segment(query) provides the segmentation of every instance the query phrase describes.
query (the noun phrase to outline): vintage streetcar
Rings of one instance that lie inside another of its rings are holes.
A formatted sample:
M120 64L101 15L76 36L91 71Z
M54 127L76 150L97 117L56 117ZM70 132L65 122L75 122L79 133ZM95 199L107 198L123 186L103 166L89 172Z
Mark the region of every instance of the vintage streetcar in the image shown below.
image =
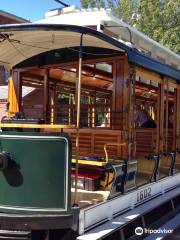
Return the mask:
M101 21L98 25L87 23L87 27L77 25L50 23L48 21L39 23L0 26L0 64L6 68L9 74L7 114L1 119L0 149L0 239L30 239L34 240L77 239L103 239L117 229L122 228L121 234L122 239L128 239L126 231L122 227L140 216L131 213L139 207L146 206L146 213L156 208L158 203L169 205L164 201L170 201L173 206L165 208L167 212L178 208L180 181L180 62L180 56L163 47L129 27L125 26L116 27ZM131 214L122 224L114 219L124 214ZM124 31L129 35L129 40L120 40L118 34ZM141 48L140 43L152 49L154 53ZM23 89L28 89L29 93L25 97L22 94ZM148 221L142 221L139 226L148 226Z

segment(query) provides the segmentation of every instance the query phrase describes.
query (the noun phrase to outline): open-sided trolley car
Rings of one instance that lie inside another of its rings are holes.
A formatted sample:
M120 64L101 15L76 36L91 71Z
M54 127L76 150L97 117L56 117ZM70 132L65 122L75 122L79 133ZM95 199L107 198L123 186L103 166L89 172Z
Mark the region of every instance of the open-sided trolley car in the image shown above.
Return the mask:
M0 236L16 239L72 239L123 212L131 209L151 199L179 186L180 182L180 76L179 66L180 57L172 53L177 60L177 66L170 66L142 53L133 46L128 46L114 38L105 34L89 28L71 25L47 24L0 25L0 62L9 72L9 94L7 110L7 115L1 120L0 145L0 218ZM22 97L22 88L32 89L28 95Z

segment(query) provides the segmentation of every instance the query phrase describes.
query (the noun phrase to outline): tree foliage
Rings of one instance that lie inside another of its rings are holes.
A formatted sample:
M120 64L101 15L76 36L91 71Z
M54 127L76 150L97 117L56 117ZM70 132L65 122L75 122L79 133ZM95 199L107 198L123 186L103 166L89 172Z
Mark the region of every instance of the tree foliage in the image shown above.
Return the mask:
M143 32L151 38L162 44L167 47L176 52L180 52L180 1L170 0L98 0L100 1L94 0L81 0L82 7L85 8L95 8L93 7L99 8L103 7L112 8L118 17L119 17L126 22L135 27L142 32Z

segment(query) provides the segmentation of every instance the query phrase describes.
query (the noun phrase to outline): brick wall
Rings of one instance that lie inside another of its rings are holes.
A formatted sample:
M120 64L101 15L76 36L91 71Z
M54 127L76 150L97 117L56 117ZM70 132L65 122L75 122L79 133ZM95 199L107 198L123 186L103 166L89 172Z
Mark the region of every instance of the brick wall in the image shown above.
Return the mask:
M0 65L0 86L5 85L7 85L7 79L8 77L5 70L3 66Z
M41 89L37 89L35 90L23 98L23 110L26 118L43 118L43 91Z
M6 115L6 107L7 103L4 99L4 101L0 101L0 122L2 118L2 117Z
M1 25L6 24L20 23L17 21L15 21L11 19L6 17L0 16L0 23Z
M27 20L20 18L17 17L19 16L16 16L10 13L2 11L0 11L0 24L8 24L19 23L23 23L28 22Z

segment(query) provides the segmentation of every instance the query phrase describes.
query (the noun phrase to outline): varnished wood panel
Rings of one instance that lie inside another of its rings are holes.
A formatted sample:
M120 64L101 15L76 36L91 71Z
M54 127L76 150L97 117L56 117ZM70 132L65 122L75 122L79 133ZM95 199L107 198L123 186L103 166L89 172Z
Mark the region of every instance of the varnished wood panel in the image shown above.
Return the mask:
M150 154L155 153L155 149L156 133L156 129L136 129L135 131L136 149L136 156L139 160L139 157L146 157Z
M121 140L121 135L122 135L121 131L104 130L100 129L99 130L87 129L80 129L79 151L81 157L82 156L94 156L105 157L104 146L105 144L110 143L122 143ZM108 146L107 150L110 158L114 158L119 159L121 158L122 151L122 147L120 146ZM75 155L75 146L76 130L66 129L64 132L68 133L72 140L72 143L73 155Z

